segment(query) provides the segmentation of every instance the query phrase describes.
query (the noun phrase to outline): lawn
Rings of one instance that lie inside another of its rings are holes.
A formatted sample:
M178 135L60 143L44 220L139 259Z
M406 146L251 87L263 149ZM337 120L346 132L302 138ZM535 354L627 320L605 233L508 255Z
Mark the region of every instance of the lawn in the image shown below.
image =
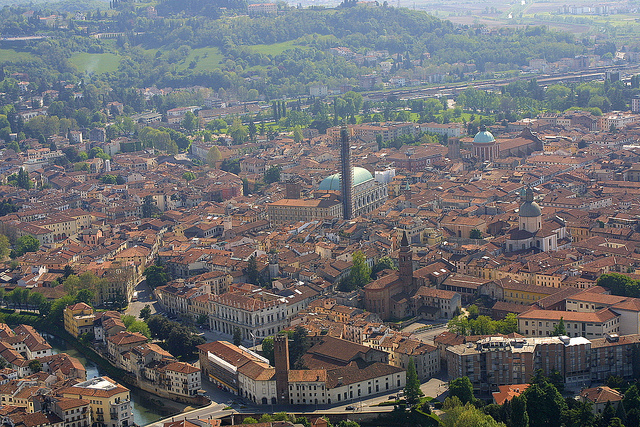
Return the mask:
M36 58L30 53L17 51L13 49L0 49L0 63L11 61L28 60L32 60Z
M71 57L70 62L74 65L81 71L87 73L95 73L99 74L103 73L117 71L120 60L120 56L112 53L76 53Z
M287 50L296 48L305 49L309 49L309 47L298 44L296 40L292 40L280 43L251 45L250 48L260 53L267 55L278 55Z
M220 64L224 59L218 48L214 47L202 48L193 49L185 60L178 64L178 69L183 70L188 68L191 63L195 61L196 65L193 69L196 71L200 71L211 70L215 68L219 68Z

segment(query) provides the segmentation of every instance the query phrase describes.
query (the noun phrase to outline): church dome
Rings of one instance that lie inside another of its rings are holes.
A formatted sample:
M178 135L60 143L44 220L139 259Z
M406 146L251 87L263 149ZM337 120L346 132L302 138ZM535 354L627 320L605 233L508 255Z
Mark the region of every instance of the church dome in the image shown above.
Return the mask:
M531 203L526 202L521 205L519 212L519 216L524 217L537 217L542 215L541 210L539 205L535 202L531 202Z
M533 192L531 188L527 188L524 193L524 201L520 207L519 212L519 217L537 217L542 215L540 206L535 202L533 200Z
M323 179L319 186L319 190L326 191L334 190L339 192L341 189L340 174L336 173L327 177ZM359 167L353 167L353 186L366 182L373 179L372 174L367 170L363 168Z
M487 131L485 126L481 126L480 130L475 136L473 142L475 144L490 144L495 142L495 139L491 132Z

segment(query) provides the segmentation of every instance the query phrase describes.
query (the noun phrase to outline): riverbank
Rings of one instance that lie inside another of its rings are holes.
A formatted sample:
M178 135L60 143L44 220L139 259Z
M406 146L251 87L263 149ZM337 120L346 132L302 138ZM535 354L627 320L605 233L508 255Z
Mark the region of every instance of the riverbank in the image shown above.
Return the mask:
M44 336L54 337L48 340L54 349L61 353L63 352L79 359L87 371L87 378L106 375L128 387L130 391L134 415L134 422L138 425L146 425L155 422L160 419L177 415L187 411L195 409L195 407L158 396L137 386L137 382L134 376L123 370L113 366L92 348L82 343L69 334L66 330L50 323L40 316L32 313L25 314L13 312L8 314L4 309L0 311L0 322L13 326L20 324L26 324L31 326Z
M165 399L161 399L153 395L133 387L130 387L130 394L134 416L134 422L138 425L148 425L166 417L178 415L191 408L182 404ZM102 368L86 357L74 347L62 339L43 331L39 330L42 335L52 347L55 353L66 353L73 357L77 358L87 371L87 379L95 377L109 375Z

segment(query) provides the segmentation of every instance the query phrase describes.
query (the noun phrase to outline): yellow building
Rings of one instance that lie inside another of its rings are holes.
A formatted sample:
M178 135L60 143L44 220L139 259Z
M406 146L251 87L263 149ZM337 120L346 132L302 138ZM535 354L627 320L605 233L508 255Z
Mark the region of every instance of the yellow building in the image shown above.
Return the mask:
M268 204L267 208L269 220L274 224L293 223L301 221L305 222L317 220L325 218L337 218L342 216L342 204L335 195L328 195L315 199L284 199Z
M128 427L134 424L133 415L131 405L129 390L108 377L96 377L92 379L60 390L63 397L88 400L90 404L94 425L104 427Z
M557 289L546 287L526 284L513 281L510 281L505 283L503 298L506 302L529 305L540 299L544 298L557 291Z
M546 274L538 273L535 275L536 279L536 286L546 286L550 287L559 288L564 277L563 275L555 274Z
M92 307L84 303L79 303L66 307L64 311L64 329L76 338L81 334L93 332L93 323L95 316Z

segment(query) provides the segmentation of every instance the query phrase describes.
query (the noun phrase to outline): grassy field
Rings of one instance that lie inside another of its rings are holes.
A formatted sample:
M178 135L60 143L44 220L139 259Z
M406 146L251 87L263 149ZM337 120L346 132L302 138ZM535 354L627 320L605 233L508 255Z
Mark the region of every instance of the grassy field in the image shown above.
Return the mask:
M260 53L267 55L276 55L280 54L286 50L291 49L297 48L304 49L310 49L306 46L299 45L296 40L292 40L287 42L277 43L268 45L262 44L256 45L252 45L249 47Z
M11 61L26 60L32 60L36 58L30 53L17 51L13 49L0 49L0 63Z
M120 61L120 56L112 53L90 54L92 53L76 53L71 57L70 62L77 67L80 71L88 73L95 73L99 74L109 72L116 71Z
M178 65L178 69L185 70L194 60L196 64L194 70L197 71L202 71L214 69L219 67L224 58L217 47L212 47L210 48L202 48L192 49L188 57Z

